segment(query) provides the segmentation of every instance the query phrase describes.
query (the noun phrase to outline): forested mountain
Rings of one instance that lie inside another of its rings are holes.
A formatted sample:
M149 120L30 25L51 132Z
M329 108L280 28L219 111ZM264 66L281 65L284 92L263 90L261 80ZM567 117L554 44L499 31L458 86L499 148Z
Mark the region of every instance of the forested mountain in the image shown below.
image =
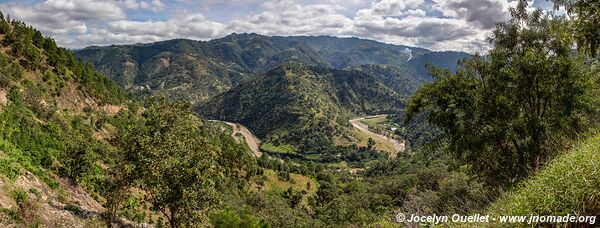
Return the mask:
M596 22L600 20L600 2L583 0L553 1L568 10L569 18L540 10L530 10L529 1L519 0L511 10L511 20L497 24L490 38L491 47L485 54L467 57L454 69L457 60L467 55L457 52L437 52L352 38L318 37L269 37L252 34L237 34L211 41L171 40L158 43L85 48L74 54L30 26L0 14L0 227L368 227L471 226L595 227L600 210L600 153L600 63L598 59L600 40ZM457 215L464 221L421 222L399 221L404 216ZM247 126L263 139L260 153L251 153L239 123ZM382 154L386 137L412 141L392 156ZM500 217L509 215L537 218L546 217L548 221L502 222ZM474 223L466 215L489 215L490 222ZM440 66L424 73L427 61ZM233 122L208 121L199 115ZM370 114L393 114L362 118L348 119ZM548 215L572 220L555 222ZM76 57L93 61L88 64ZM111 77L104 76L94 65Z
M198 103L227 90L244 80L265 72L283 63L292 62L308 65L341 69L371 64L395 66L406 77L420 80L429 76L423 70L427 61L453 70L459 60L467 55L463 53L438 53L432 57L418 58L426 54L436 53L425 49L380 43L375 41L352 38L339 38L326 36L308 37L271 37L254 34L233 34L226 37L205 42L180 39L147 44L126 45L102 47L89 47L76 52L76 56L91 62L102 72L113 79L124 88L141 95L153 93L164 94L174 99L184 100ZM404 83L404 81L393 82L393 84Z
M340 38L329 36L300 36L296 37L282 37L279 39L286 39L304 43L318 52L323 58L327 60L330 65L336 68L343 68L369 64L403 65L413 58L431 52L427 49L397 45L386 44L375 41L356 38ZM455 61L458 59L448 59L448 61Z
M371 74L355 70L338 70L307 66L300 64L284 64L264 74L255 77L210 100L196 109L198 113L206 117L240 123L249 127L260 137L278 143L291 143L297 146L320 145L324 146L331 144L331 138L345 133L349 125L348 120L352 115L396 112L404 108L404 99L412 92L408 90L401 94L385 85L385 80L375 77Z
M428 80L421 77L415 77L416 71L405 63L404 64L394 65L371 64L367 65L363 65L346 69L356 70L369 75L381 81L381 83L393 90L401 96L406 98L412 96L417 89L424 83Z

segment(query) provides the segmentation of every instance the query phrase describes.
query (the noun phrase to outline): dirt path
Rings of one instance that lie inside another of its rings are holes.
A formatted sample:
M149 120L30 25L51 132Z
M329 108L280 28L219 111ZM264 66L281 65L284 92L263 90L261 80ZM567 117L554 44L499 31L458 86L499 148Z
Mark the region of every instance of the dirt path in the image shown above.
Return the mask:
M246 143L250 149L256 156L257 157L261 157L263 153L260 151L259 146L261 142L250 130L243 126L238 124L224 121L214 120L208 120L211 121L218 122L222 122L232 127L232 137L236 138L236 136L238 133L242 135Z
M261 142L250 130L243 126L238 124L227 122L223 122L225 123L232 127L233 130L232 135L234 138L237 133L240 133L244 138L247 144L257 157L261 157L262 156L262 152L260 151L259 146Z
M387 117L389 115L376 115L374 116L368 116L354 119L350 120L350 122L353 126L354 127L360 131L372 136L377 137L390 142L393 146L395 150L395 153L391 153L390 156L391 158L395 158L399 152L403 152L405 149L405 144L403 141L399 141L395 139L370 131L368 126L364 123L361 121L367 119L383 117Z

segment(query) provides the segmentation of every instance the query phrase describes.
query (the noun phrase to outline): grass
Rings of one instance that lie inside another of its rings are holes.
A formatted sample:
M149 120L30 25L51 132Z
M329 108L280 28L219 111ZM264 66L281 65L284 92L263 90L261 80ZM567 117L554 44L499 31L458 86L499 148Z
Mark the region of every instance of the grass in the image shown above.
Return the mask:
M383 117L369 118L365 119L361 121L370 127L379 125L386 122L388 118L385 116L381 116Z
M529 179L501 198L489 208L490 214L495 215L553 215L560 216L569 214L588 215L596 215L600 214L600 135L591 138L568 153L560 156L551 162L538 174Z
M319 161L321 159L321 155L319 154L308 154L304 155L305 158L310 160Z
M48 175L47 171L34 164L28 156L9 142L1 138L0 139L0 151L2 151L6 154L0 157L0 174L5 176L14 181L21 173L21 167L35 175L42 181L47 184L50 188L55 189L59 186L54 179Z
M263 151L270 153L296 153L297 149L293 146L288 144L284 144L277 146L274 145L270 143L263 143L265 144L261 144L260 149Z
M360 147L367 147L368 139L371 138L375 141L375 149L381 151L392 153L396 152L394 147L392 143L379 137L377 137L361 131L357 129L353 128L350 134L355 138L354 142L345 138L338 137L334 139L334 144L344 146L349 146L355 144ZM387 117L383 116L381 117L371 118L365 119L360 122L362 122L371 128L376 127L381 127L385 128L383 123L387 122Z
M340 161L342 162L334 163L329 163L328 166L332 168L341 169L345 169L349 168L348 163L347 165L346 161Z
M377 150L384 151L390 153L395 152L395 148L394 147L390 142L379 137L372 136L369 134L360 131L356 129L353 129L352 133L359 141L356 146L362 147L366 147L367 145L368 139L371 138L375 141L375 149Z
M265 187L264 189L268 191L284 192L291 187L294 190L299 191L306 190L310 195L315 195L318 188L318 185L316 181L306 176L301 175L292 173L290 173L290 181L284 181L279 179L275 170L265 169L263 174L266 178ZM310 189L307 188L309 182L310 184Z

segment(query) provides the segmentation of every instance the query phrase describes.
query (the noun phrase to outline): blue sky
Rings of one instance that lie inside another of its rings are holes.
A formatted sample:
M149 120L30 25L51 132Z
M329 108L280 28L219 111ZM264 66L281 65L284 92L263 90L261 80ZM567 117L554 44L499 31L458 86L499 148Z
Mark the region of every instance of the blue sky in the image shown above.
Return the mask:
M506 0L307 0L228 0L224 1L210 0L62 0L0 0L0 10L14 18L27 22L53 38L62 46L70 48L80 48L92 45L126 44L157 41L178 38L205 40L222 37L232 33L248 33L252 32L268 35L325 35L366 38L388 43L416 46L437 50L456 50L474 52L486 48L486 40L495 22L508 19L508 8L515 5L516 1ZM553 4L545 0L530 0L530 8L538 7L548 10Z

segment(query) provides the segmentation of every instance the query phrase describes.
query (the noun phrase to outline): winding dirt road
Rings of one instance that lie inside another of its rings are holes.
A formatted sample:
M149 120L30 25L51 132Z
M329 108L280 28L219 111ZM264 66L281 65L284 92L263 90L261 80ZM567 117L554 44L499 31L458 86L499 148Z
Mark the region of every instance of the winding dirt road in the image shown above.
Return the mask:
M239 133L243 136L249 148L253 151L256 156L257 157L261 157L262 153L259 148L261 141L255 136L253 134L250 130L243 126L238 124L227 122L223 122L225 123L232 127L233 130L232 135L234 137Z
M238 124L224 121L216 120L208 120L210 121L217 122L221 122L226 124L232 127L232 134L231 136L235 138L238 133L241 134L244 139L244 140L250 149L255 155L257 157L261 157L263 153L260 151L259 146L261 142L250 130L243 126Z
M350 120L350 122L353 126L354 127L360 131L372 136L380 138L389 142L393 145L395 152L391 153L389 157L394 158L398 155L396 154L402 152L405 150L405 143L381 134L376 133L369 130L369 128L366 124L362 122L362 120L374 118L386 117L389 115L376 115L372 116L368 116L354 119Z

